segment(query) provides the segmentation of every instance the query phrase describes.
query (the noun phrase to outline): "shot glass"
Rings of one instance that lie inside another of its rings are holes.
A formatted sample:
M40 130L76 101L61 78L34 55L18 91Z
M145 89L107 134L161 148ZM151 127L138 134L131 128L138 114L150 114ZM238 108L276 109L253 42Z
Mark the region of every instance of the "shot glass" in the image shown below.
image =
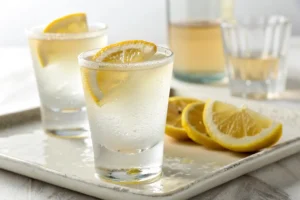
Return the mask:
M44 26L38 26L27 30L33 65L40 99L41 107L42 126L46 132L65 137L70 137L79 136L85 134L88 126L84 97L81 81L80 70L78 66L77 57L82 52L91 49L105 46L107 43L106 25L102 23L90 24L88 32L80 33L43 33Z
M97 175L107 180L126 183L139 182L156 179L160 175L162 170L164 134L168 101L173 65L173 54L168 48L158 47L157 52L150 60L137 63L119 64L92 61L91 57L100 49L88 51L80 54L78 58L81 69L82 79L93 145L94 155L94 162Z
M241 18L234 21L226 21L222 23L222 33L226 63L227 74L229 79L229 88L232 96L254 99L265 99L276 98L279 94L285 90L287 74L286 58L288 47L288 42L291 32L291 24L287 18L283 16L270 16L268 17L255 17Z

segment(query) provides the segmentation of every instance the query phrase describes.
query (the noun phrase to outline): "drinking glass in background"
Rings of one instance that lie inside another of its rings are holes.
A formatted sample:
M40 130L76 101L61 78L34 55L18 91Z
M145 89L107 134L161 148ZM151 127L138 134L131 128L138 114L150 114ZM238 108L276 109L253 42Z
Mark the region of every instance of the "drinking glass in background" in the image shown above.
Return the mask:
M229 87L231 95L245 98L262 99L274 98L278 96L280 92L285 90L287 74L286 58L288 47L288 42L291 32L291 25L288 19L283 16L272 16L268 17L252 17L241 18L231 21L222 22L222 31L226 61L226 66L229 79Z
M82 53L78 58L81 68L82 80L84 88L88 115L91 132L91 136L93 144L95 168L97 175L105 179L118 182L135 183L147 180L152 180L160 175L162 170L164 134L167 109L173 65L173 53L168 49L159 46L155 55L149 60L136 63L112 63L93 61L92 57L99 50L94 50Z
M228 19L232 18L233 0L169 0L167 1L168 17L169 46L175 54L174 67L174 76L179 79L190 82L208 83L220 80L224 77L224 69L225 65L220 24L220 19L224 18Z
M80 33L43 33L44 26L38 26L27 30L33 65L38 88L41 105L41 110L42 124L45 131L60 136L78 136L86 133L88 125L83 91L81 82L80 69L78 66L77 57L81 52L91 49L102 47L107 45L106 25L102 23L98 23L89 25L89 31Z

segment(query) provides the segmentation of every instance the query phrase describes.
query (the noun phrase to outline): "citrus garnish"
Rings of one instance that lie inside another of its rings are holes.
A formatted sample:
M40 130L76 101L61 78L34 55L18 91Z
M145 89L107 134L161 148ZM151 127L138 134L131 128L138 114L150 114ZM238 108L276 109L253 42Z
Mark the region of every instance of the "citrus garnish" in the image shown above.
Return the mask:
M229 104L218 101L209 100L205 104L203 116L203 121L206 128L207 132L211 138L222 146L233 151L240 152L250 152L257 151L263 148L270 146L275 143L279 140L282 134L282 124L271 119L256 112L251 110L244 106L240 108L234 106Z
M182 116L182 125L186 132L189 138L193 140L195 142L209 148L216 149L222 149L222 146L212 140L208 134L207 134L205 126L203 122L203 112L205 103L204 101L200 101L198 102L192 103L186 106L183 111Z
M81 69L82 79L84 90L88 92L94 102L96 102L99 106L104 105L105 101L103 99L105 95L106 99L107 99L108 95L112 96L113 92L122 84L128 79L128 72L124 71L120 71L116 73L117 72L106 70L97 70L89 69L82 67Z
M182 126L181 120L182 118L181 116L184 109L188 104L198 101L198 100L193 98L177 97L170 97L169 100L167 116L165 131L166 134L171 137L180 140L184 140L189 139L189 138L185 130Z
M45 29L44 28L44 33L79 33L86 32L88 31L87 18L85 13L74 13L56 19L47 25Z
M125 41L113 44L105 47L100 50L93 56L93 60L100 62L119 63L132 63L139 62L147 60L153 56L156 53L157 49L156 45L153 43L141 40L127 40L129 41Z
M48 46L50 45L46 45L42 42L38 43L37 42L36 52L37 56L37 60L39 64L42 68L46 67L49 63L48 58L50 53L48 52L51 52L51 47Z
M152 57L156 52L157 48L155 44L141 40L129 40L110 45L103 48L99 51L93 56L93 60L98 62L115 63L132 63L144 61ZM84 89L88 92L94 101L99 105L102 105L106 102L102 99L105 97L112 96L121 85L125 84L129 77L129 72L120 70L118 72L107 69L108 70L102 70L82 68L81 71L82 73Z
M45 33L77 33L88 32L88 28L86 14L84 13L73 13L75 14L70 14L56 19L46 26L46 28L42 31ZM63 55L59 55L62 53L57 45L58 45L58 42L54 41L40 41L37 45L37 49L38 61L41 67L45 67L48 65L50 61L53 61L53 59L61 57Z

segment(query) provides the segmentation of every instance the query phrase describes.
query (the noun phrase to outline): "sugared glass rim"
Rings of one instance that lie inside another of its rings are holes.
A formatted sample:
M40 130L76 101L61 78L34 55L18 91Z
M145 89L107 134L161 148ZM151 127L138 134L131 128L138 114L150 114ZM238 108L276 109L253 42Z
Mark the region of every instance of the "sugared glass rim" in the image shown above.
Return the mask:
M42 31L46 25L41 25L26 29L25 31L28 37L29 38L33 39L50 40L65 40L80 39L97 37L106 34L108 28L107 24L99 22L95 23L92 23L88 24L89 29L93 29L92 30L88 32L78 33L43 33Z
M229 28L241 26L248 26L263 27L281 25L290 25L291 23L289 19L286 16L282 15L264 15L260 16L237 16L235 19L231 20L222 20L221 23L221 27L224 28Z
M87 58L96 54L101 48L91 50L81 53L78 57L78 61L80 66L85 68L96 69L105 69L126 70L131 70L144 69L157 67L162 66L169 63L173 61L173 56L174 56L173 52L169 49L165 47L159 46L157 46L157 52L155 53L166 55L163 57L159 58L155 60L149 60L141 62L133 63L119 63L121 64L103 62L93 61Z

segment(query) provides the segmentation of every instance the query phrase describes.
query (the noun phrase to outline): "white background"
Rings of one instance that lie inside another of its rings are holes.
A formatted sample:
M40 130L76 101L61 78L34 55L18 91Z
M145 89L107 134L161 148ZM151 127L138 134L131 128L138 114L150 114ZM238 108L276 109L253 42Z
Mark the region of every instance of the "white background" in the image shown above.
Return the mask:
M11 45L27 45L24 29L31 26L41 24L46 24L55 18L64 15L68 13L82 11L88 14L89 21L102 21L109 24L109 42L113 42L126 39L143 39L152 41L158 43L167 43L167 35L166 4L165 0L0 0L1 4L0 9L0 45L4 46ZM300 34L300 0L236 0L235 11L236 15L247 14L257 15L266 14L272 14L277 13L284 14L292 19L294 34Z

